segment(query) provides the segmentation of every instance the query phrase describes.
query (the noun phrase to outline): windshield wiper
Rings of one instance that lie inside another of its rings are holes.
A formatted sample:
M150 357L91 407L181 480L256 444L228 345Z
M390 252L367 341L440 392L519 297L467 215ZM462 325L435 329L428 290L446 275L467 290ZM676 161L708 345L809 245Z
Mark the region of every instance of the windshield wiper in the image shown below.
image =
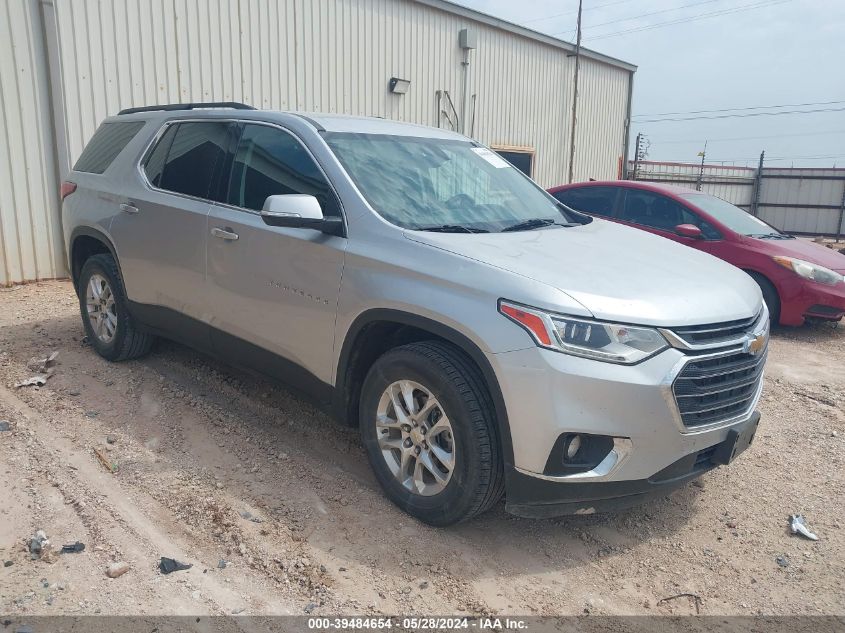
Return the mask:
M535 229L553 225L567 227L576 226L575 224L567 223L560 223L551 218L532 218L503 228L501 232L509 232Z
M442 225L438 225L415 227L415 230L450 233L464 232L469 233L489 233L489 231L485 229L453 224L444 224Z

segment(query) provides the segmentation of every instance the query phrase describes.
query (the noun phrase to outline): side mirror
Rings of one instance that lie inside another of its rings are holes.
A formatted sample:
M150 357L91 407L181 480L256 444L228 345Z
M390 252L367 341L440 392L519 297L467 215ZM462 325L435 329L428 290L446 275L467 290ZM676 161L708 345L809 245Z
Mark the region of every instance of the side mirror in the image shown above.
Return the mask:
M342 220L338 218L324 218L319 202L315 196L302 194L269 195L265 200L261 214L263 221L270 226L293 228L310 228L334 235L341 235L343 228Z
M677 235L693 239L703 239L703 234L700 228L692 224L681 224L676 226L674 230Z

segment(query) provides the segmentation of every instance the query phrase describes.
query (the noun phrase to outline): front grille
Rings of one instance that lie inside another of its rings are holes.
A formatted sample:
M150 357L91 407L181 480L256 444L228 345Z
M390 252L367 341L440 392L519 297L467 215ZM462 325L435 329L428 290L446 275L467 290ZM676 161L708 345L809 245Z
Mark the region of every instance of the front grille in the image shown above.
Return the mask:
M700 451L697 455L694 463L693 470L698 470L702 468L713 466L712 459L716 451L717 446L714 446Z
M686 427L698 427L718 423L746 413L749 408L761 382L767 351L755 356L741 351L731 354L714 357L706 357L688 362L673 383L673 391L682 420Z
M693 345L711 343L737 338L750 331L760 318L760 313L750 318L707 325L689 326L672 328L673 332L689 344Z

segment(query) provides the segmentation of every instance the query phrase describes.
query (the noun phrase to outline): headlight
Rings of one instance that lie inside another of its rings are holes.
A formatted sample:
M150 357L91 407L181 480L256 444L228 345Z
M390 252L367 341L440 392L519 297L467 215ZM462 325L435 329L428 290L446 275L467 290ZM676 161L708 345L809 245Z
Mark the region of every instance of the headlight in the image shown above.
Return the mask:
M597 360L621 364L635 364L667 348L669 344L658 331L652 328L600 322L592 320L552 314L500 300L499 309L501 313L525 329L539 346L577 356Z
M834 271L819 265L795 258L782 256L776 256L772 259L780 265L790 270L804 278L828 285L834 285L842 281L845 277Z

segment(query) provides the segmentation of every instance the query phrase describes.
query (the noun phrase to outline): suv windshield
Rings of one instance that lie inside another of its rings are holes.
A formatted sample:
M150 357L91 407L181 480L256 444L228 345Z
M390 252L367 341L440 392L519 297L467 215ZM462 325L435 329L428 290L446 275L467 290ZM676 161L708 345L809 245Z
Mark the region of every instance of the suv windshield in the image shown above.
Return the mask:
M682 194L681 197L735 232L743 235L757 237L780 237L785 238L789 237L758 218L722 199L706 194Z
M523 174L498 155L469 141L458 140L350 133L327 133L325 139L371 206L385 219L403 228L467 233L530 230L590 221L584 216L568 215L557 202Z

